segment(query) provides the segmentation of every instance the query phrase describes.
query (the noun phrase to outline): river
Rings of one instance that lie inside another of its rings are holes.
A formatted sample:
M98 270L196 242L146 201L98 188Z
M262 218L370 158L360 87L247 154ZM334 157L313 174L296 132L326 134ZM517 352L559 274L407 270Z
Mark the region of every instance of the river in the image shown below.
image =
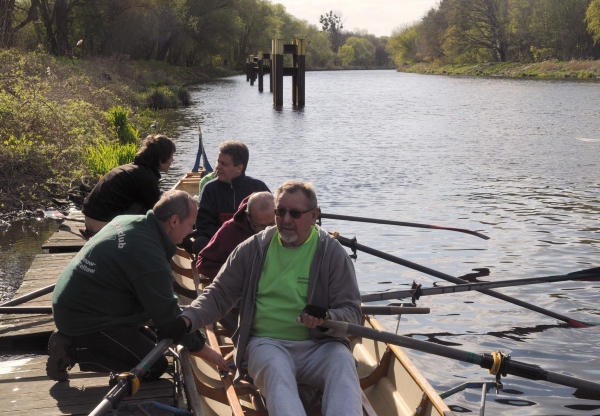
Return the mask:
M175 118L177 154L162 186L169 189L194 163L197 146L196 122L200 122L211 164L216 158L219 143L230 138L246 142L251 152L247 173L263 180L273 190L286 179L310 180L315 184L322 212L466 228L488 235L490 240L448 231L323 220L323 227L366 245L454 276L461 276L476 268L488 268L491 273L483 282L561 274L600 266L600 83L572 81L439 76L396 73L392 71L309 72L306 76L306 107L298 110L291 105L291 81L285 77L284 106L275 110L270 92L260 93L241 76L211 82L192 89L193 105L179 111ZM432 308L429 315L403 315L398 333L478 353L507 352L517 361L540 365L543 369L595 381L600 380L600 327L575 329L557 320L475 292L422 297L417 306ZM504 388L498 395L493 389L487 394L486 415L599 415L600 397L576 389L510 376L503 378ZM497 291L581 321L600 322L600 282L566 282L499 289ZM425 287L449 283L360 252L355 265L361 292L409 288L414 279ZM468 381L494 381L484 368L409 350L410 358L439 393ZM480 389L468 389L445 400L455 413L479 412ZM15 222L9 232L20 228L38 237L37 248L51 231L43 222ZM5 272L22 248L4 232ZM377 317L387 330L396 330L395 317Z
M466 228L482 232L491 238L487 241L465 234L445 231L323 220L324 229L357 238L358 242L454 276L461 276L476 268L488 268L491 274L481 280L488 281L554 275L600 266L600 83L584 82L417 75L385 71L340 71L336 72L309 72L306 76L306 107L298 110L291 105L291 79L285 79L283 108L274 109L270 92L260 93L240 76L203 85L192 91L193 106L180 111L176 158L164 187L170 186L194 164L197 145L196 122L201 122L208 159L215 161L219 142L229 139L243 140L251 150L247 174L262 179L273 190L286 179L311 180L316 187L322 212ZM514 360L539 365L546 370L596 381L600 380L600 328L570 329L565 323L478 293L469 292L420 298L417 305L432 308L429 315L403 315L398 333L478 353L509 352ZM486 414L519 415L561 414L590 415L600 413L600 398L566 387L509 376L503 379L504 391L487 393ZM581 321L600 322L600 282L568 282L497 289L502 293ZM360 252L355 265L360 288L365 292L408 288L414 279L426 288L442 281ZM419 352L409 352L412 360L439 393L467 381L494 380L484 369ZM481 389L469 389L445 400L455 412L478 412ZM387 330L395 331L396 321L394 317L379 317Z

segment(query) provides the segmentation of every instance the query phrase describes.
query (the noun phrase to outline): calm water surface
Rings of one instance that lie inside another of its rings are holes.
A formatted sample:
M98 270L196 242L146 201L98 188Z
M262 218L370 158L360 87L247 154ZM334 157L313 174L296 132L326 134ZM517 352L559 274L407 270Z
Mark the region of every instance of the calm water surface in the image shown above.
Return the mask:
M461 233L324 220L324 228L357 238L360 243L458 277L476 268L489 267L491 275L481 280L490 281L561 274L600 265L600 84L562 81L497 79L415 75L386 71L308 72L305 109L291 107L291 84L287 77L282 110L273 109L271 93L260 93L240 76L204 85L193 91L194 106L181 111L177 155L164 187L169 187L194 164L197 145L196 122L201 122L206 149L211 161L215 161L219 142L229 139L243 140L249 147L251 156L247 173L263 180L273 190L286 179L310 180L315 184L322 212L470 228L492 237L487 241ZM557 320L478 293L467 293L422 297L417 305L431 308L431 314L402 316L399 333L479 353L501 350L510 353L514 360L539 365L546 370L600 382L600 328L574 329ZM600 415L600 398L571 388L509 376L503 379L505 391L487 395L486 413L508 415ZM569 282L497 289L503 293L578 320L600 322L600 282ZM355 267L362 292L407 288L414 279L428 288L440 280L359 252ZM493 380L485 369L418 352L408 353L438 393L467 381ZM469 389L446 400L455 412L478 412L480 389ZM395 317L380 317L387 330L395 330Z

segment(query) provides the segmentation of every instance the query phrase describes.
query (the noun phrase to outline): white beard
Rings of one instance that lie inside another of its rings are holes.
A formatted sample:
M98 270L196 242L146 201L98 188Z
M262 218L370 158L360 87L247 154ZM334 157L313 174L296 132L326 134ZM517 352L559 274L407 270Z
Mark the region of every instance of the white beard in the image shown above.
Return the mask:
M283 242L288 243L293 243L298 239L298 235L285 235L280 232L280 237Z

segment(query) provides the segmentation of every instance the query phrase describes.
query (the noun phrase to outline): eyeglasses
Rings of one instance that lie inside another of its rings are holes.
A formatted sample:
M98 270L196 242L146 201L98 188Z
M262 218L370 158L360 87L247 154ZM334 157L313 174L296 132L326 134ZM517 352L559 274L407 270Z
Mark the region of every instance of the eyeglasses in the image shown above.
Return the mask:
M281 208L276 208L275 210L274 208L275 216L283 218L287 212L288 212L293 219L298 219L304 214L313 210L314 208L309 209L305 211L292 210L288 210Z

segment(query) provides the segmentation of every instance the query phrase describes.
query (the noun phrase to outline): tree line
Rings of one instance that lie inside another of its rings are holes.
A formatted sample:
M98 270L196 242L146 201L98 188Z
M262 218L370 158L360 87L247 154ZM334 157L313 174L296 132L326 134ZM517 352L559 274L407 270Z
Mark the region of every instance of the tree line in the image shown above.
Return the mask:
M391 65L387 50L387 37L377 37L364 31L344 31L339 13L326 13L319 26L291 16L282 5L265 0L0 0L0 47L4 48L17 46L29 50L42 50L56 56L78 57L115 56L122 59L163 61L176 66L223 66L236 70L242 69L247 57L260 51L271 51L271 39L278 38L288 41L301 38L307 40L307 68L325 68L348 65L381 67Z
M419 62L434 63L519 62L537 62L549 60L558 60L562 61L596 59L600 58L600 0L440 0L437 6L430 9L421 20L395 30L389 40L388 50L397 65L410 64Z

